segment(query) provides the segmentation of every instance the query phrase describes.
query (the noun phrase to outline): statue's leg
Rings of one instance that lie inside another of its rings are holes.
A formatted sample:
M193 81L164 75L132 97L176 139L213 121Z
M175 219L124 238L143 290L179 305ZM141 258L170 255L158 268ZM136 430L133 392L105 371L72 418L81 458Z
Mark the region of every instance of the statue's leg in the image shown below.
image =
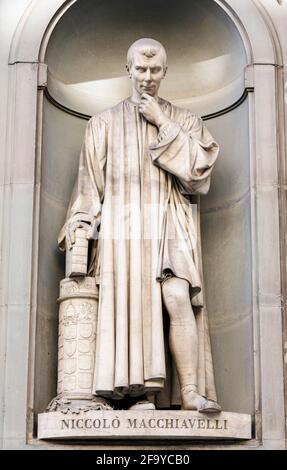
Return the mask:
M198 338L196 322L189 297L189 283L185 280L173 277L164 282L162 287L163 299L170 318L170 326L169 339L170 349L175 362L179 377L181 388L192 385L197 386L198 349Z
M172 277L164 282L162 288L163 299L170 318L170 329L169 340L170 348L178 373L181 391L183 409L194 409L205 412L221 411L219 405L198 394L197 388L198 348L198 335L196 322L190 299L189 290L189 284L186 280L175 277Z

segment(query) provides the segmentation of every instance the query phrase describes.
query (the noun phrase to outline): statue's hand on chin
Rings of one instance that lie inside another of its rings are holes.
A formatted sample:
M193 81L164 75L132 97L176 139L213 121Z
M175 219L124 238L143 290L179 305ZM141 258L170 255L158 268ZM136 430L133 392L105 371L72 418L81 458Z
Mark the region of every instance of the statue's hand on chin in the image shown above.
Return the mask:
M139 110L142 115L146 118L146 120L155 125L159 127L165 123L168 119L162 111L156 99L153 97L145 93L144 92L141 96L141 101L139 106Z

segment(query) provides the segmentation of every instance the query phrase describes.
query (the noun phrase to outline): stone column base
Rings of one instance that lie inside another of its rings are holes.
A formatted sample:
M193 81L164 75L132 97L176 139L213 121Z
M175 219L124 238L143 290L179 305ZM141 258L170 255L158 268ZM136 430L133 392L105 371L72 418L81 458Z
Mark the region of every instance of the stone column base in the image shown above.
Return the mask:
M49 406L49 409L57 410L63 404L64 400L72 402L77 406L76 402L80 401L80 407L82 401L92 400L92 386L94 370L96 341L96 330L98 299L98 289L94 278L90 277L81 277L83 278L64 279L60 282L59 313L58 366L58 371L57 396Z
M98 289L95 278L91 277L64 278L60 283L59 311L58 354L58 372L57 395L49 404L46 411L66 413L78 413L90 410L104 410L113 408L108 401L100 397L95 397L92 393L92 389L95 361L96 339L97 310L98 306Z

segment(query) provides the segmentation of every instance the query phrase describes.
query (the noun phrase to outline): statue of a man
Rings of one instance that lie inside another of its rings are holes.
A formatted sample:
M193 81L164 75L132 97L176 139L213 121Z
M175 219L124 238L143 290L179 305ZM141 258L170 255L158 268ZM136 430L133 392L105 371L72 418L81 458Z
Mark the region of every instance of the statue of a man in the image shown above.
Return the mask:
M161 392L165 386L166 370L163 319L163 311L168 312L169 322L169 347L177 372L183 409L207 412L220 411L215 391L207 316L203 300L199 248L196 244L197 229L190 208L189 195L205 194L209 191L211 173L218 155L219 147L199 118L188 110L179 108L158 96L158 90L167 70L165 49L158 41L145 38L134 42L128 50L126 67L132 82L132 95L116 106L92 117L88 124L81 153L77 182L70 204L66 222L59 236L59 245L70 248L74 241L75 230L79 227L86 229L90 247L88 276L95 276L99 289L98 317L93 391L95 395L109 399L120 399L127 395L142 398L145 394ZM141 406L148 409L153 405L148 401L142 401Z

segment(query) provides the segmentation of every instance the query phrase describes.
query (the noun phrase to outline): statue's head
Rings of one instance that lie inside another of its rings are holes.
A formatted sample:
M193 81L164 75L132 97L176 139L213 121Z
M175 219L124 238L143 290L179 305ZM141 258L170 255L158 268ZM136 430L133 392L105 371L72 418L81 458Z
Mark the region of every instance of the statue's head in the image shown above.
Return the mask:
M162 80L166 76L167 66L166 64L167 60L166 52L162 44L155 40L150 38L143 38L134 42L130 47L127 54L127 63L126 67L129 75L132 81L133 87L139 94L146 93L152 96L156 96Z

